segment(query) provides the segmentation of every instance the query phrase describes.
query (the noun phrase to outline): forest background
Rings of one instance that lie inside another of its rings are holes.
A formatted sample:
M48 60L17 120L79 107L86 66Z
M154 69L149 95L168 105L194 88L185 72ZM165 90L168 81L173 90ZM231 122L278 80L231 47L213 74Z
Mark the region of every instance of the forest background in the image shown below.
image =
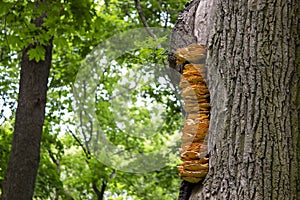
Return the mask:
M157 84L144 84L140 87L133 88L130 92L131 103L135 105L126 110L116 104L112 105L114 92L118 89L120 80L125 76L121 73L133 71L142 66L149 66L149 63L165 63L168 49L158 44L162 41L168 42L168 38L164 37L160 38L149 31L148 27L154 27L169 31L175 24L179 11L184 8L185 1L172 0L122 1L117 0L91 1L87 0L35 1L22 1L6 0L0 2L0 24L1 28L0 37L0 125L0 195L2 191L3 182L7 168L13 135L18 97L22 50L38 41L38 45L28 51L29 60L38 62L45 60L45 50L42 45L47 45L50 40L53 44L52 61L48 83L46 110L44 122L38 173L35 186L33 199L155 199L177 199L180 181L177 175L176 167L178 163L177 148L170 149L172 155L163 167L144 173L127 172L100 162L89 139L92 135L85 129L77 130L78 121L74 120L74 84L78 72L87 56L91 54L95 48L117 34L140 28L145 30L145 41L138 43L139 48L125 53L114 61L114 65L106 66L99 80L97 87L95 107L98 121L102 129L107 131L108 140L125 151L133 153L145 153L162 148L174 133L179 130L182 123L181 106L175 94L175 88L162 86L167 82L154 82ZM140 137L126 133L125 128L130 126L129 119L134 121L134 131L160 123L159 129L149 137ZM162 109L162 121L154 121L150 105L155 105ZM123 119L122 127L114 119L115 111L124 109L123 115L128 117ZM36 26L32 21L45 14L43 27ZM117 94L122 97L122 92Z

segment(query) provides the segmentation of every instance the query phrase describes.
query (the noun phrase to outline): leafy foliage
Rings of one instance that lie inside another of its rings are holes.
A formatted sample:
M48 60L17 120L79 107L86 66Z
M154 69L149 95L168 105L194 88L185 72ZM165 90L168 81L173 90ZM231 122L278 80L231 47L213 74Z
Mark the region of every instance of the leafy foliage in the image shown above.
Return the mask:
M0 2L0 62L0 103L1 107L0 118L1 125L0 130L0 184L3 180L11 144L16 104L18 89L19 66L22 50L30 45L36 46L28 52L29 58L38 62L45 59L45 51L43 47L52 37L54 45L47 101L46 116L43 131L43 139L41 147L40 164L35 190L34 199L95 199L98 191L106 185L104 199L176 199L179 183L175 167L178 158L172 157L166 167L157 171L141 174L128 173L116 170L100 162L93 150L95 145L88 143L87 139L72 129L75 125L72 105L73 101L72 92L73 84L82 61L97 45L116 33L138 27L142 27L133 1L106 0L102 1L79 0L49 1L38 5L33 1L24 1L6 0ZM158 83L154 85L144 85L131 92L131 98L135 104L143 97L154 103L163 105L165 115L159 131L152 137L151 147L146 139L125 134L113 120L114 114L111 110L112 103L108 98L117 88L122 75L109 67L99 81L97 97L95 106L98 120L102 128L107 131L109 140L125 149L135 152L148 152L163 147L169 136L180 127L180 107L172 91ZM145 16L150 26L161 27L169 27L174 24L179 10L183 8L185 2L172 0L160 1L147 0L142 2ZM163 62L166 49L158 49L154 51L151 46L156 45L166 38L156 41L150 39L140 44L140 49L133 52L129 52L124 54L115 61L126 70L132 70L137 66L145 62ZM139 106L134 106L123 112L132 119L136 125L134 133L153 122L148 110ZM38 27L30 23L41 15L45 15L42 26ZM130 122L124 117L125 124ZM177 148L170 151L176 152Z
M9 151L11 147L12 137L12 131L9 125L4 123L2 127L0 127L0 161L1 159L0 168L0 183L3 181L5 172L6 170L6 165L8 161L9 155Z

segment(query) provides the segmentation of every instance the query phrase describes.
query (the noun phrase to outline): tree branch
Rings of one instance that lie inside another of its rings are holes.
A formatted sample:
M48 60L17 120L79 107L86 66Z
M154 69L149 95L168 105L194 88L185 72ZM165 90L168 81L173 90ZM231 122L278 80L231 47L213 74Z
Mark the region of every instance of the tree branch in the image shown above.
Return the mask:
M89 159L91 158L91 155L89 151L87 151L87 150L78 137L68 128L67 128L69 132L70 132L73 137L81 147L83 150L88 160Z
M98 189L96 183L94 182L92 183L92 187L97 196L97 200L103 200L104 198L104 193L106 189L107 185L107 181L104 180L103 179L102 184L101 190Z
M149 26L146 19L140 3L140 0L135 0L135 5L137 9L139 16L143 24L146 29L146 30L151 37L156 41L157 39L156 37Z

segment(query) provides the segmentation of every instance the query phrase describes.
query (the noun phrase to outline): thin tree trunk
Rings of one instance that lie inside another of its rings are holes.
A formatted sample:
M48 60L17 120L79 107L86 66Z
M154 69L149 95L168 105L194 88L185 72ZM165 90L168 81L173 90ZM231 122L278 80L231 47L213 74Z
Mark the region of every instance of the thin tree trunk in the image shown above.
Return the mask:
M22 53L20 83L18 103L16 114L16 118L14 130L14 134L11 152L7 170L3 186L2 200L30 200L33 196L36 177L38 169L40 152L40 145L42 134L42 129L44 121L47 86L52 56L52 40L48 46L43 46L46 51L45 56L45 60L37 62L33 60L30 61L27 52L31 49L35 47L35 45L31 45L24 49ZM36 26L42 26L42 17L33 21Z
M207 62L209 88L211 96L211 110L208 148L210 152L209 172L204 182L195 186L189 199L195 200L202 199L253 199L257 200L272 199L300 199L300 68L300 6L298 0L286 0L254 1L244 0L234 1L214 0L212 21L207 44L208 55ZM196 37L191 43L199 41L207 32L200 34L201 30L196 31L200 21L183 17L182 22L192 28L188 32ZM204 0L200 1L193 9L187 10L185 16L197 16L201 9L197 9ZM174 49L183 47L176 45Z
M101 190L98 189L96 183L92 183L92 187L97 196L97 200L103 200L104 198L104 194L107 186L107 182L103 180L102 183Z

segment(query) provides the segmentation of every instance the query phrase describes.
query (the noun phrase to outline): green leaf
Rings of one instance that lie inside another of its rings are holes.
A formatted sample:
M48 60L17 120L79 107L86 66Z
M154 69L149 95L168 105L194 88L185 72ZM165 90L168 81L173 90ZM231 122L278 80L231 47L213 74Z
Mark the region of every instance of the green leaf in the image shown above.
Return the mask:
M36 47L31 49L27 52L29 57L29 60L36 60L36 62L39 62L40 60L44 61L45 60L45 56L46 50L41 46L36 46Z
M0 11L0 15L1 17L9 12L13 4L13 3L4 2L0 1L0 9L1 7Z

